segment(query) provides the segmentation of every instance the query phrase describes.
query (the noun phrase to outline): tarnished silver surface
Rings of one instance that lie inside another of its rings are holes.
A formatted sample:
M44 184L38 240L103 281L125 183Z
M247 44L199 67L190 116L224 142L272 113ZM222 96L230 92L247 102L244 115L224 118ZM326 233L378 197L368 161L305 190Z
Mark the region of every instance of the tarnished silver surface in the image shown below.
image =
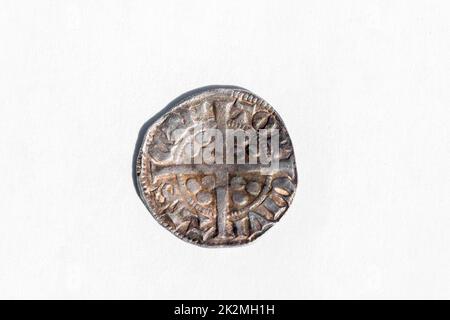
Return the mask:
M173 102L142 128L135 155L135 184L141 198L156 220L181 239L203 246L230 246L248 243L260 236L282 217L292 202L297 184L297 176L293 147L287 131L279 115L267 102L245 89L234 87L219 87L215 86L191 91ZM230 132L248 132L244 140L230 139ZM258 148L252 148L249 136L257 136ZM270 155L269 162L260 161L263 152ZM265 142L262 134L272 133ZM216 129L217 135L205 134ZM223 145L216 144L223 137ZM276 140L274 132L278 133Z

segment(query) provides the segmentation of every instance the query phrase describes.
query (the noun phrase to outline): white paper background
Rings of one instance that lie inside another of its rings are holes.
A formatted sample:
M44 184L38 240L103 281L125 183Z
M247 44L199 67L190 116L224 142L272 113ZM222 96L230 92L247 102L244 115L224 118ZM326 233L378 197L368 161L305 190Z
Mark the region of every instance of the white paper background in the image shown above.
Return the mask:
M450 89L450 4L446 1L187 1L0 1L0 298L179 298L183 299L296 298L450 298ZM299 190L292 207L280 223L252 245L230 249L202 249L179 240L164 229L151 217L135 193L131 177L132 157L139 127L170 101L187 90L210 84L240 85L253 91L276 107L290 131L299 165Z

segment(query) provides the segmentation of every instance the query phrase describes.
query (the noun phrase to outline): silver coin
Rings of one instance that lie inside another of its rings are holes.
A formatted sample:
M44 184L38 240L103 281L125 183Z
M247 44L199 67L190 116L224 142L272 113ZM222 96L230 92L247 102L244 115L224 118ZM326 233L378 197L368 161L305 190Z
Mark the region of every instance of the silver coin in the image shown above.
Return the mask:
M240 245L253 241L280 220L292 202L297 184L297 174L293 146L284 124L277 112L263 99L243 88L228 86L211 86L189 92L179 97L143 126L136 147L134 160L135 164L134 173L135 186L140 197L155 219L163 226L181 239L201 246L214 247Z

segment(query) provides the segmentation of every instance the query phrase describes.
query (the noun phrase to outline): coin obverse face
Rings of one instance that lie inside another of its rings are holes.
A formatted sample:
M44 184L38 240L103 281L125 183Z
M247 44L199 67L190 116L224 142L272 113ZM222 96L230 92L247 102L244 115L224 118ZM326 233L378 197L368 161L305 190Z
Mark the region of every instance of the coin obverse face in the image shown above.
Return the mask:
M245 89L227 86L198 89L182 96L168 106L145 126L138 142L135 158L135 184L141 199L158 222L181 239L201 246L214 247L241 245L253 241L279 221L292 202L297 184L297 173L292 143L281 118L267 102Z

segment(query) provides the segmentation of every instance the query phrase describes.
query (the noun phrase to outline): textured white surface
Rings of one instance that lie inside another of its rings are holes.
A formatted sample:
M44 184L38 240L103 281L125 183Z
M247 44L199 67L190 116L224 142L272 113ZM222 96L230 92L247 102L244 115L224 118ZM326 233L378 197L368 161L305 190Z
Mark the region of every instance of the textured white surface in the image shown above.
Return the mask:
M107 1L0 1L0 298L446 298L450 298L450 77L449 1ZM170 101L187 90L209 84L231 84L248 88L274 105L289 128L299 166L299 190L293 205L281 222L253 244L241 248L223 249L204 249L183 242L158 225L136 195L131 178L132 155L140 126Z

